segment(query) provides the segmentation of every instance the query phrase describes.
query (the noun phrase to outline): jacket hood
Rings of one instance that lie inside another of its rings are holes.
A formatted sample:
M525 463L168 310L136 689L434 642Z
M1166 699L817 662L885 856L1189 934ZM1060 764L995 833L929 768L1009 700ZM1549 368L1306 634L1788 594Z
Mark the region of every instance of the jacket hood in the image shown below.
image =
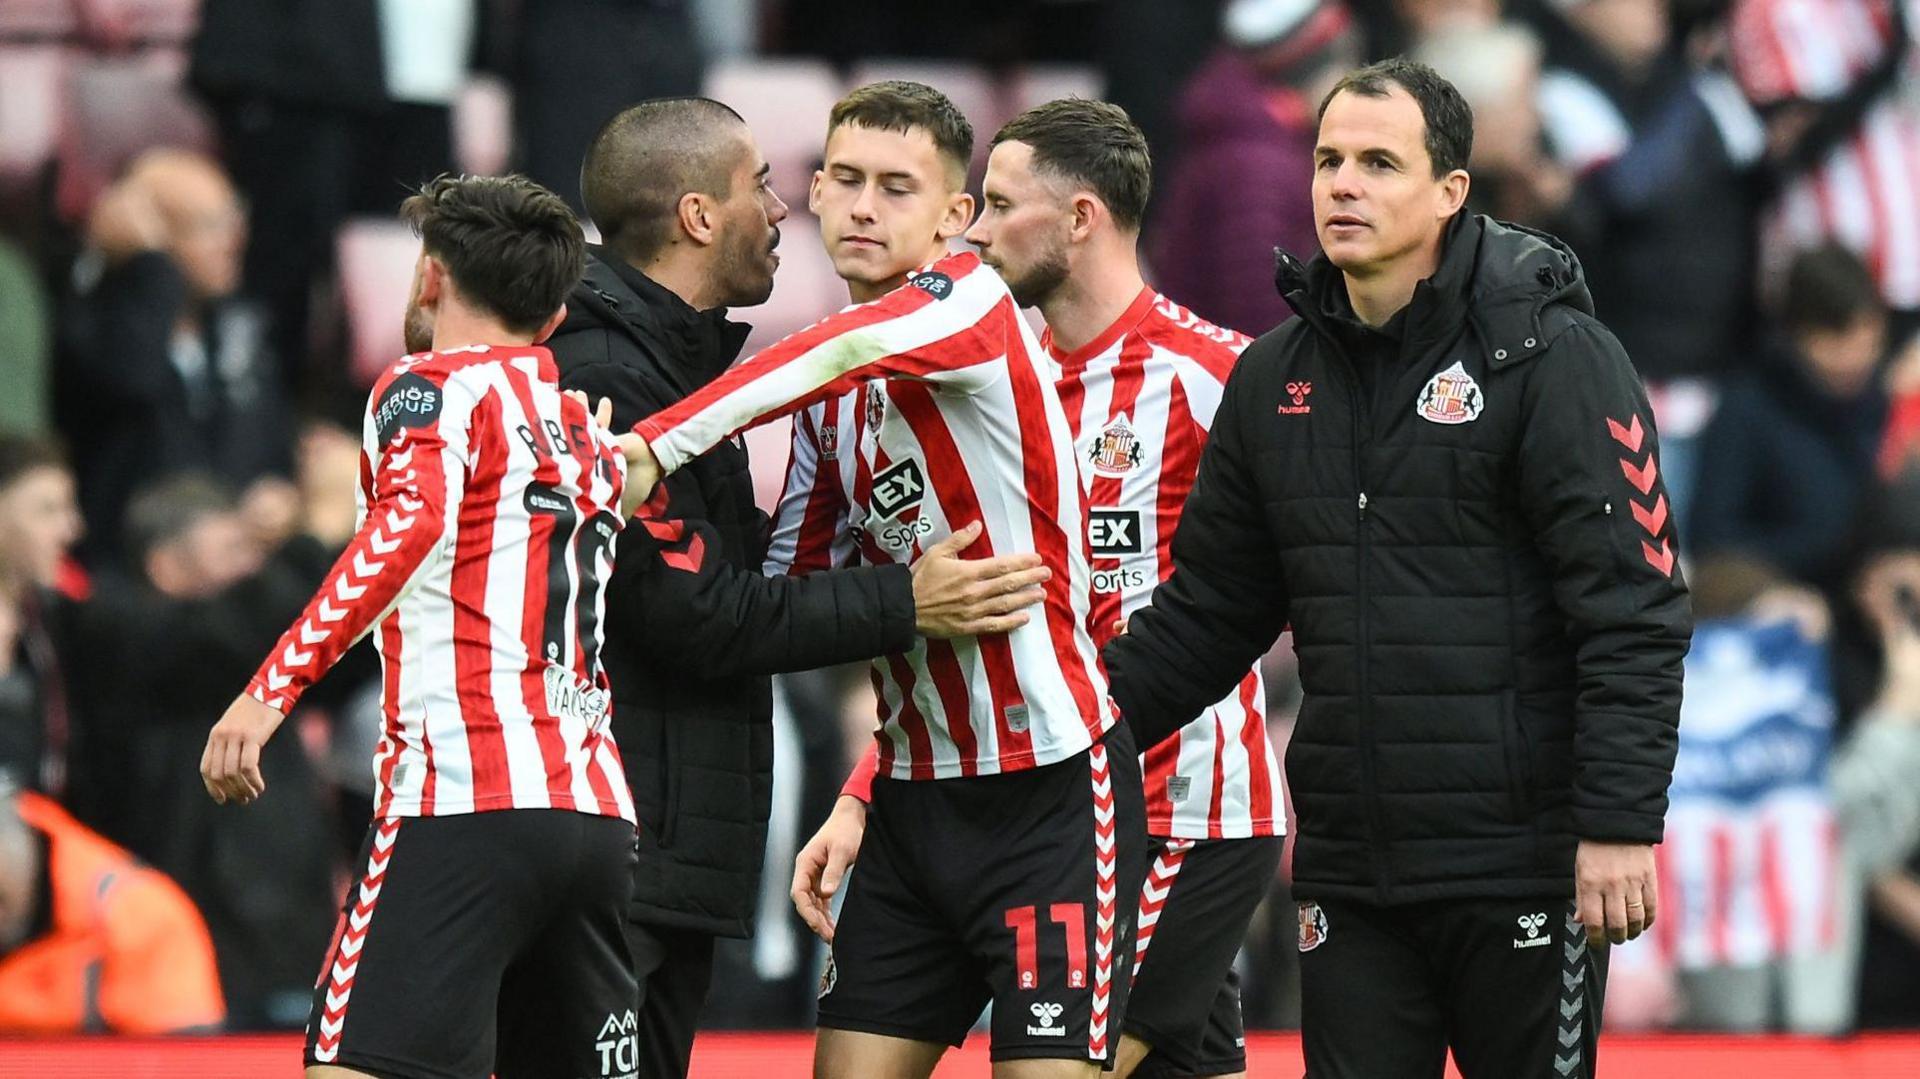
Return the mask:
M1565 243L1542 231L1463 212L1448 226L1440 267L1417 288L1406 329L1406 353L1419 356L1447 345L1470 323L1488 351L1488 362L1496 368L1512 365L1539 353L1548 341L1540 325L1543 312L1551 305L1563 305L1588 316L1593 314L1593 304L1578 257ZM1304 320L1325 334L1327 311L1345 303L1344 278L1322 253L1304 265L1284 251L1276 251L1276 288Z

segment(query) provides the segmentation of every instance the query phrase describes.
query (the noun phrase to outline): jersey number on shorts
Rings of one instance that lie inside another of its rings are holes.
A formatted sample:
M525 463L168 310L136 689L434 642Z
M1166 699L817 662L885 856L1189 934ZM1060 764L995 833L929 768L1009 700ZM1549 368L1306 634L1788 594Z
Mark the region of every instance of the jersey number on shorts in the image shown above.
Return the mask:
M1085 905L1081 903L1055 903L1048 908L1049 920L1062 928L1066 944L1067 987L1073 989L1087 988L1086 958ZM1005 925L1014 931L1018 988L1024 990L1037 989L1039 984L1037 934L1037 906L1029 906L1007 909L1004 915Z

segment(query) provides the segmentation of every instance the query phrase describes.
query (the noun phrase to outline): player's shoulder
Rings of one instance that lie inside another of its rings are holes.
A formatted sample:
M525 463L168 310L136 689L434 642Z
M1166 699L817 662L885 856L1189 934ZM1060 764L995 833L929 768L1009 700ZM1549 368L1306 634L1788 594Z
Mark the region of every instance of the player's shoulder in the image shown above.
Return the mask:
M1164 295L1155 293L1151 305L1135 332L1157 348L1192 361L1217 379L1223 381L1251 342L1246 335L1210 322Z

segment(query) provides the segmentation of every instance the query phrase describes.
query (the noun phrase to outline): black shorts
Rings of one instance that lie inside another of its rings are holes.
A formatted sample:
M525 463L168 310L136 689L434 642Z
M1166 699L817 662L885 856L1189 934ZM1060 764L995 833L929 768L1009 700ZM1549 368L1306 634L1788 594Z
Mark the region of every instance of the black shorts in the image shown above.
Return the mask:
M637 1067L637 987L623 927L636 855L634 827L621 819L560 810L504 810L443 817L389 818L376 822L363 845L364 876L350 889L315 992L308 1025L305 1062L349 1068L387 1079L469 1079L567 1076L632 1077Z
M1118 1022L1125 1004L1135 905L1144 868L1145 815L1140 770L1130 734L1121 724L1100 745L1059 764L1001 775L920 781L878 780L856 869L850 879L819 1001L819 1026L959 1046L989 1000L992 1004L992 1059L1050 1058L1108 1061L1119 1040Z
M1284 842L1279 836L1205 841L1157 838L1151 840L1152 861L1141 895L1134 981L1123 1030L1154 1048L1134 1073L1135 1079L1165 1079L1232 1074L1246 1069L1245 1039L1237 977L1232 968L1256 909L1273 888Z

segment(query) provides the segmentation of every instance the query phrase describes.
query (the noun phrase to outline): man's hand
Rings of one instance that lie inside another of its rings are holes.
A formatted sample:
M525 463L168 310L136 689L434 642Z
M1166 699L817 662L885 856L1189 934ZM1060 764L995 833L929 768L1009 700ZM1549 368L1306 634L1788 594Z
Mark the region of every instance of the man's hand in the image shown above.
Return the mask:
M229 707L218 723L212 728L200 767L204 785L216 803L225 804L231 800L245 805L263 795L266 785L259 767L260 751L285 718L284 714L242 693Z
M927 549L911 569L917 632L928 638L967 637L1006 633L1027 624L1031 616L1024 610L1044 600L1042 584L1052 576L1037 554L1028 553L973 560L961 558L959 554L978 539L984 528L980 522L971 523Z
M1575 872L1578 917L1587 929L1588 944L1594 948L1606 943L1622 943L1636 938L1655 921L1657 874L1653 846L1646 844L1605 842L1582 840L1577 846Z
M636 433L628 432L619 436L618 441L629 465L622 498L622 514L631 518L647 500L663 476L661 468L649 445ZM603 400L603 409L611 406Z
M800 916L821 939L831 944L835 927L831 912L831 899L838 891L846 873L855 863L864 833L867 809L865 803L849 795L841 795L827 820L797 855L790 895Z

